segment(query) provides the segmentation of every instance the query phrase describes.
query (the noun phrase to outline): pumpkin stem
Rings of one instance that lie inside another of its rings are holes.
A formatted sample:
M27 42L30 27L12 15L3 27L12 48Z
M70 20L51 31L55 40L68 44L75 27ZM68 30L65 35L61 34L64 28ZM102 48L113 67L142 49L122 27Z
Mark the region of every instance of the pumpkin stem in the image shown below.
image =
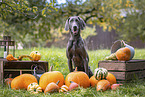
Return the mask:
M74 83L76 82L70 81L70 83Z
M122 39L121 44L121 46L125 47L126 45L126 44Z
M49 72L53 71L53 65L52 65L49 70Z
M75 69L75 73L77 70L77 66Z
M56 83L56 85L58 85L60 81L58 80Z

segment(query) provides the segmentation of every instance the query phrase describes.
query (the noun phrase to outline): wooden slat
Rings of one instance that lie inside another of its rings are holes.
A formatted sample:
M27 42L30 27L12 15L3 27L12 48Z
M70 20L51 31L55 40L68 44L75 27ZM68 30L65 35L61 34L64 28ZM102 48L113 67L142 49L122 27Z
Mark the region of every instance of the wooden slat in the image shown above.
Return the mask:
M5 71L19 71L22 70L22 71L32 71L31 69L4 69L4 73ZM34 71L34 70L33 70Z
M130 71L141 70L145 69L145 60L144 62L140 62L136 63L137 62L133 63L134 62L130 63L126 63L126 71Z
M108 71L111 73L115 76L117 80L125 80L125 72L114 72Z
M129 61L99 61L98 65L99 64L98 68L99 67L102 67L107 69L108 70L114 70L118 71L116 70L121 71L132 71L141 70L145 69L145 60L131 60Z
M3 61L0 61L0 83L4 84L3 83Z
M115 76L117 80L122 80L126 81L136 79L140 78L138 79L142 78L145 78L145 70L140 70L142 71L138 71L126 72L116 72L108 71L111 73Z
M99 66L97 67L102 67L107 69L108 70L115 70L122 71L126 71L126 64L123 62L120 63L116 62L118 63L106 62L99 62Z

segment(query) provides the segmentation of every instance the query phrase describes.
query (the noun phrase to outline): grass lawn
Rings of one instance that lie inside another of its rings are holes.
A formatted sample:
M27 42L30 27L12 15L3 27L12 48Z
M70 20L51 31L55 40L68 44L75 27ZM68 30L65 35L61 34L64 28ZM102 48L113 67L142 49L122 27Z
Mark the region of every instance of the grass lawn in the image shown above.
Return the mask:
M144 97L145 95L145 80L142 79L138 80L132 81L128 83L124 83L120 88L115 91L111 90L108 90L104 92L97 92L95 88L90 88L92 87L85 89L80 87L79 90L76 90L65 93L59 93L49 94L45 95L44 93L34 94L32 94L25 90L13 90L8 87L0 85L0 97L47 97L58 97L80 97L118 97ZM49 66L53 65L55 71L60 71L64 76L65 78L69 71L67 64L67 60L65 50L67 49L51 48L32 48L30 49L16 50L16 57L18 57L20 55L27 54L29 55L31 51L36 50L40 52L42 56L41 60L50 62L49 63ZM110 54L110 50L97 50L95 51L88 51L89 57L90 58L89 65L92 71L94 71L94 69L98 67L98 63L100 60L104 60L104 58ZM135 54L134 59L145 59L145 53L145 49L135 49ZM26 58L22 60L30 60Z

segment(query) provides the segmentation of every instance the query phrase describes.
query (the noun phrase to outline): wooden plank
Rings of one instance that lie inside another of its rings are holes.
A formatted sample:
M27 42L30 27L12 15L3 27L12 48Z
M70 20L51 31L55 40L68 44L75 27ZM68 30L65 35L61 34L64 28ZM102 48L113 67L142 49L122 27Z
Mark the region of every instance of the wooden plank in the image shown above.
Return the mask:
M29 69L27 68L31 69L31 66L35 64L39 65L45 69L45 71L48 71L48 62L40 61L41 62L37 61L13 61L11 62L5 61L4 66L5 69L11 69L9 68L14 69Z
M130 80L135 79L145 78L145 70L141 70L141 71L127 72L126 73L126 80Z
M116 70L121 71L130 71L141 70L145 69L145 60L132 60L128 61L99 61L98 65L99 63L99 67L102 67L107 69L108 70L114 70L118 71Z
M108 70L115 70L122 71L126 71L126 64L123 62L120 63L116 62L118 63L106 62L99 62L98 65L98 67L102 67L107 69Z
M114 72L108 71L111 73L115 76L117 80L125 80L125 72Z
M12 73L12 78L14 78L20 75L20 71L5 71L4 74L4 78L8 78L10 73L11 75ZM30 71L22 71L22 74L32 74L32 72Z
M136 79L145 78L145 70L140 70L142 71L138 71L126 72L116 72L108 71L111 73L115 76L117 80L122 80L126 81Z
M4 69L4 73L5 71L19 71L22 70L22 71L33 71L31 69ZM33 70L34 71L34 70ZM36 71L36 70L35 70Z
M0 61L0 83L3 84L3 61Z
M141 70L145 69L145 61L143 62L139 62L135 63L137 62L133 63L126 63L126 71Z

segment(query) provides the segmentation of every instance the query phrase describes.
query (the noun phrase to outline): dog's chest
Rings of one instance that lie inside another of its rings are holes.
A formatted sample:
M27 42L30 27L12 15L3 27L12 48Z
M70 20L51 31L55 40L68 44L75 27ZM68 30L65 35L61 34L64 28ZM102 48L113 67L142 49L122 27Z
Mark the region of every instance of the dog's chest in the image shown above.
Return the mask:
M73 44L70 50L70 55L72 58L74 62L78 62L82 60L82 56L81 58L82 54L82 46L81 48L82 44L79 42L73 42Z

